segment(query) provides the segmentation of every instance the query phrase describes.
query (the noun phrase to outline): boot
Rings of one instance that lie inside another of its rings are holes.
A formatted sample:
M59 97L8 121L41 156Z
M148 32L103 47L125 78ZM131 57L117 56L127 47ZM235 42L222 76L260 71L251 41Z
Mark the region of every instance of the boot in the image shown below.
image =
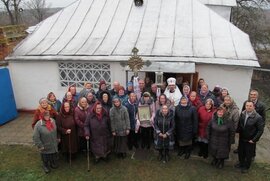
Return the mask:
M218 161L216 158L213 158L212 162L211 163L212 166L216 166Z
M169 161L170 157L169 156L169 150L166 149L165 152L165 157L164 161L165 163Z
M159 151L158 161L162 161L164 156L163 155L163 150L161 148Z
M185 157L183 158L188 159L190 158L191 152L192 147L188 146L187 146L185 150Z
M178 156L180 156L180 157L185 153L183 147L180 146L178 149Z
M41 154L42 162L43 163L42 167L45 173L48 174L50 172L49 163L47 156L45 154Z
M224 159L218 159L216 166L216 168L221 169L224 167Z
M202 144L204 143L198 142L199 148L198 156L201 157L203 156L203 148Z
M202 155L204 159L207 159L208 157L208 144L204 143L203 144L203 155Z
M59 168L58 167L56 160L56 154L51 154L50 157L50 167L53 169Z

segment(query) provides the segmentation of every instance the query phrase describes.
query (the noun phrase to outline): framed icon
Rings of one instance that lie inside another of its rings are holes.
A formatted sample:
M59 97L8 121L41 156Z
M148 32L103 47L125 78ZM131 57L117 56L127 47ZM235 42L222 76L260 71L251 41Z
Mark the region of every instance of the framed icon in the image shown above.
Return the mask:
M139 106L138 109L138 115L140 122L150 121L151 117L151 111L149 106Z
M155 81L156 79L155 83L158 85L162 85L163 83L163 72L155 72Z

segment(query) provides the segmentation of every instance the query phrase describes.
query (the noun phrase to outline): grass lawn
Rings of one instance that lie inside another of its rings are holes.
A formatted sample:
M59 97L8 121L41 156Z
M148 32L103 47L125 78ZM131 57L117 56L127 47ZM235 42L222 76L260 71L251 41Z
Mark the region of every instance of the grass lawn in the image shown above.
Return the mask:
M165 164L157 161L157 153L153 152L147 160L131 160L129 154L126 159L120 160L111 155L111 159L108 163L102 162L96 165L90 164L91 171L87 173L87 164L86 157L83 155L78 156L73 162L71 168L69 164L60 157L58 169L54 170L49 174L45 174L41 168L40 156L34 147L20 146L14 146L0 145L0 180L3 181L9 180L13 181L22 180L53 180L51 181L58 180L70 181L77 180L103 180L115 180L119 181L124 180L145 180L143 181L166 180L170 181L177 180L188 180L201 181L205 180L209 181L213 180L251 180L262 181L270 180L270 165L253 164L249 174L241 174L239 170L233 169L233 162L225 162L225 166L223 170L218 170L214 168L209 164L210 160L204 160L200 158L193 157L189 160L177 157L175 153L172 154L172 158L169 163Z

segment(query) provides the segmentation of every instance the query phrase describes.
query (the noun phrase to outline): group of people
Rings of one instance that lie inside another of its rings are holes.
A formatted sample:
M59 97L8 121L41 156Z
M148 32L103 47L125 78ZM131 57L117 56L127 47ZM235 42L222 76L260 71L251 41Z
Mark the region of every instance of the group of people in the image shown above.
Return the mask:
M94 156L94 162L97 163L101 160L108 161L110 153L115 152L119 158L125 158L128 150L141 148L147 151L153 143L159 153L158 160L168 162L170 158L169 151L176 148L179 156L189 159L195 144L199 145L198 155L206 159L209 153L213 158L210 164L217 168L222 169L231 149L231 145L235 143L235 134L239 132L239 142L238 149L239 163L235 166L241 169L241 173L246 173L250 167L252 159L255 155L256 143L260 138L263 132L265 123L265 107L258 99L258 91L250 90L249 98L244 104L241 113L229 93L228 89L217 86L211 92L203 78L198 80L198 91L192 91L187 82L179 85L174 77L167 79L167 85L160 88L148 78L142 80L135 77L124 88L119 82L115 81L112 90L108 90L105 80L100 81L99 89L96 93L91 83L85 83L83 90L78 93L74 85L69 87L62 101L57 100L54 93L50 92L46 98L41 98L33 119L32 126L34 130L33 141L40 151L43 164L43 168L46 173L50 173L50 168L57 168L56 159L59 148L69 161L75 157L77 152L89 152L89 142L91 152Z

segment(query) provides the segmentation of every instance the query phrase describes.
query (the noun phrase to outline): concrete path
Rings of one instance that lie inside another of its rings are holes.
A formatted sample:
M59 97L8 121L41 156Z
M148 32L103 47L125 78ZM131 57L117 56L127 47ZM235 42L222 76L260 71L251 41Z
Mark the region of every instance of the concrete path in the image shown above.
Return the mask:
M33 131L31 126L33 115L34 114L24 113L20 113L18 118L5 124L5 125L0 126L0 144L19 145L28 145L32 146L33 145L32 138ZM269 128L265 127L264 133L260 140L257 144L257 152L255 161L257 162L264 163L270 163L270 133ZM231 150L230 159L227 161L231 161L236 162L238 158L237 159L237 154L233 154ZM140 150L135 156L140 158L140 155L144 155L145 154L140 154ZM232 150L234 150L237 145L236 143L234 146L233 144ZM196 154L195 151L194 154ZM147 157L148 153L146 156Z

